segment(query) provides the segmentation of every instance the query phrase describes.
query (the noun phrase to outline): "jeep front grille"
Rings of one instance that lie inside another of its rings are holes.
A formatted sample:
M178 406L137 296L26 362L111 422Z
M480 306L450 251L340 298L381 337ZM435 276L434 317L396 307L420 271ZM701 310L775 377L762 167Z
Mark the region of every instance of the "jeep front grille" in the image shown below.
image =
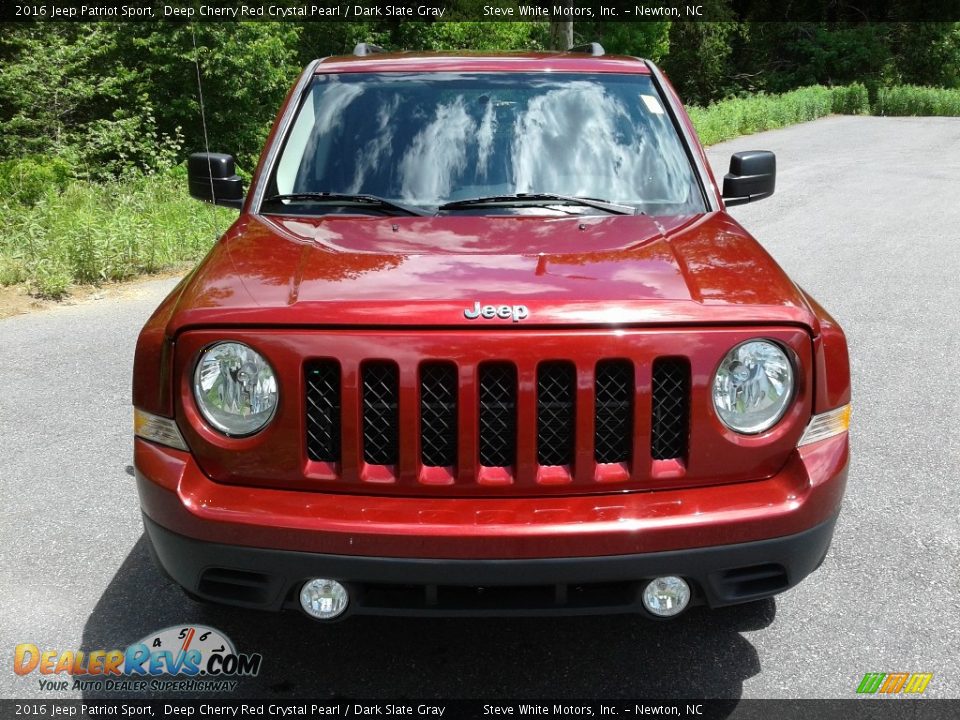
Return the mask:
M600 360L584 374L584 368L566 360L545 360L530 367L529 386L520 383L518 365L502 361L483 361L475 365L459 365L447 360L427 360L416 365L415 385L404 391L399 366L390 360L366 360L360 363L354 386L335 360L310 361L305 367L305 442L307 459L339 468L346 447L355 448L365 466L382 468L372 475L358 468L359 477L376 477L378 482L395 483L404 467L420 473L420 483L439 485L510 485L524 461L533 465L537 483L561 485L574 482L575 466L589 460L593 465L592 482L607 482L637 475L631 469L637 461L684 460L688 451L690 387L690 366L685 358L664 357L644 366L627 359ZM359 437L351 443L341 436L344 419L351 417ZM518 438L521 418L531 430L531 446L521 449ZM414 402L417 421L410 427L403 425L407 405ZM344 404L352 396L358 404L359 414L350 414ZM523 386L533 389L528 400L521 394ZM416 454L404 465L405 448ZM637 415L638 398L644 398L643 413ZM645 377L646 389L637 383ZM593 441L577 444L585 437Z

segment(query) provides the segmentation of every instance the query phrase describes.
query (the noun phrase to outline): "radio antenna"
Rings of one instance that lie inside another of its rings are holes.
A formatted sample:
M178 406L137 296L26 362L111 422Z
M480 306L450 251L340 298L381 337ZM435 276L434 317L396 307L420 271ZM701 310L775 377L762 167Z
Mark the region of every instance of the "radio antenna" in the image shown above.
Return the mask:
M191 28L198 92L205 152L207 156L208 176L210 182L211 206L211 213L212 223L216 240L221 236L217 220L215 202L216 201L210 156L207 127L205 113L205 107L202 86L200 62L195 30L195 24L191 22Z

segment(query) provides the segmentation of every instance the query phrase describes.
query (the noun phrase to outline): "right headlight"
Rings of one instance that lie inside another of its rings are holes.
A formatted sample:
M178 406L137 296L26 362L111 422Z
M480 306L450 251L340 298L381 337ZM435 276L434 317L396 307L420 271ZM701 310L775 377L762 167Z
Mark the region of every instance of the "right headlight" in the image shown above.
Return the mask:
M270 422L276 411L278 399L277 380L273 369L265 358L248 346L237 342L221 342L208 347L201 355L194 374L194 395L203 416L214 428L229 436L246 436L258 432Z
M786 352L778 345L770 341L757 339L741 343L728 352L717 370L713 385L713 404L718 416L730 429L743 434L756 434L768 430L782 418L792 399L794 391L794 368Z

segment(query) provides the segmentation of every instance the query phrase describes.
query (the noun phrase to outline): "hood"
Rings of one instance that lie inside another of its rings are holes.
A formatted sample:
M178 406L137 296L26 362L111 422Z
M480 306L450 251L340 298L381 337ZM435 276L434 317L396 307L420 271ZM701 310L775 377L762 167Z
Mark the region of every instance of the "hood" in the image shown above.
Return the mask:
M168 330L173 334L186 327L261 324L265 325L502 327L771 323L803 324L815 329L816 320L802 294L758 243L726 213L717 212L702 215L664 218L637 216L370 217L329 215L314 217L242 216L185 283ZM518 322L517 315L470 318L478 306L524 306L527 316Z

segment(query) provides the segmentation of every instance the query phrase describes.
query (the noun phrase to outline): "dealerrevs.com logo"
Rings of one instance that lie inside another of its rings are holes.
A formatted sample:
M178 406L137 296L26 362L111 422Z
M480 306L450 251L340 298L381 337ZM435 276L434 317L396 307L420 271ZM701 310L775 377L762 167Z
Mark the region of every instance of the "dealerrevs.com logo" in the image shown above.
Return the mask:
M123 650L41 650L36 644L24 643L16 645L14 656L14 672L21 676L38 675L39 689L49 691L65 690L134 692L145 691L231 691L236 688L239 678L256 676L260 670L263 655L238 653L230 639L222 632L206 625L171 626L147 636Z

